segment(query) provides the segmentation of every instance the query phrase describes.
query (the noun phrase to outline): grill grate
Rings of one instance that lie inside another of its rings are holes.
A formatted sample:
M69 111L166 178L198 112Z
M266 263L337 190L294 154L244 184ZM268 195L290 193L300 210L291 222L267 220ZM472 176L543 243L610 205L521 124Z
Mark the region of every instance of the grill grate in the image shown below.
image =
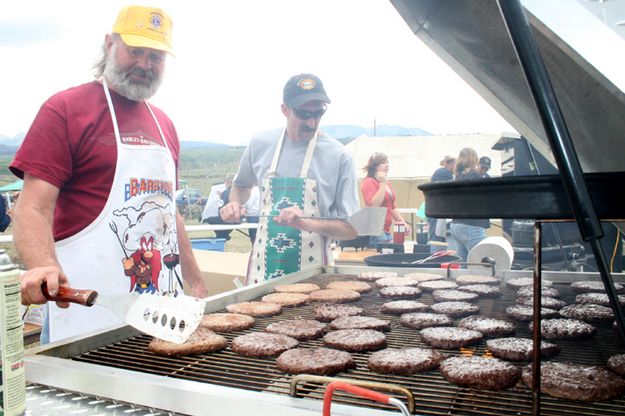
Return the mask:
M262 392L289 395L291 376L278 370L274 358L253 358L240 356L228 349L212 354L174 358L157 357L146 349L151 337L142 335L89 351L73 358L78 361L176 378ZM368 371L367 365L368 353L352 353L358 367L337 375L338 377L392 384L407 388L414 394L416 413L426 415L531 415L531 391L520 383L514 388L503 392L492 392L463 388L447 382L437 370L408 376L383 375ZM582 364L604 365L610 356L625 351L616 331L610 327L599 327L596 336L589 340L555 342L563 349L554 361L570 361ZM540 412L544 415L571 416L588 415L615 416L625 414L625 396L616 400L593 403L584 403L562 400L543 395ZM429 347L420 340L418 331L404 327L399 322L399 316L380 314L380 306L389 300L380 297L375 289L369 293L365 293L357 304L364 309L364 315L391 320L391 331L387 333L387 347ZM253 329L240 332L222 333L230 342L234 337L253 331L263 331L268 324L297 317L314 319L313 304L295 308L285 308L280 316L258 319ZM502 286L503 297L496 299L480 299L481 315L506 318L505 307L514 303L515 291ZM335 392L334 402L390 410L395 408L354 397L342 392ZM306 381L298 386L298 396L307 399L323 400L324 386ZM487 354L484 340L478 346L461 350L440 350L449 354ZM322 286L333 280L348 280L349 276L320 275L307 280ZM517 337L532 338L526 323L517 323ZM566 285L558 285L563 300L569 303L575 298ZM300 341L302 347L323 347L322 340ZM433 303L431 296L425 292L419 300L429 304Z

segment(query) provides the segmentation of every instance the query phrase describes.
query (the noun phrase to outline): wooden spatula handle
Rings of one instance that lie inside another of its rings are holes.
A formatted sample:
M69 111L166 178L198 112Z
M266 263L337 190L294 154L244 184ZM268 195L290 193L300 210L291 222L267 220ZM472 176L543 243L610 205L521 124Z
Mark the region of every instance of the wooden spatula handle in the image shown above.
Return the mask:
M47 300L75 303L85 306L93 306L98 295L98 292L94 290L77 289L66 286L60 286L56 296L52 296L49 294L46 281L42 285L42 291Z

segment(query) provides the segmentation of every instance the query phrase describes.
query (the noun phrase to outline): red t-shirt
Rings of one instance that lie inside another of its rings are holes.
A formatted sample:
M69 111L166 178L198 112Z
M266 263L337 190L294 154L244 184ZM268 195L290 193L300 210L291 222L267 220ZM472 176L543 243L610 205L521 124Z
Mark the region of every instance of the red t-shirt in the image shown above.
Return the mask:
M117 156L117 150L111 115L102 86L99 82L94 81L55 94L43 104L9 168L16 176L23 178L25 172L49 183L60 189L55 209L53 231L55 241L72 236L87 226L99 215L107 200L114 179ZM144 103L129 100L110 89L122 143L147 146L163 144L158 128ZM151 106L165 137L177 169L179 154L179 142L173 123L160 109Z
M392 190L389 183L387 181L388 189L385 193L384 199L382 205L387 208L384 227L384 232L389 233L392 222L392 216L391 211L396 208L395 203L396 195ZM372 199L377 192L381 184L374 178L370 177L366 177L361 184L361 189L366 206L372 206Z

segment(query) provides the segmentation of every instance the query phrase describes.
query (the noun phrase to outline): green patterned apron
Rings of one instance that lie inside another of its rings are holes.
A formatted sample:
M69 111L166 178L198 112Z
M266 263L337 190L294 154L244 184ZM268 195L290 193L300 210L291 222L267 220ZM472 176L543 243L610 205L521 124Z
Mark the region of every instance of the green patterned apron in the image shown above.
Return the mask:
M318 234L299 230L294 228L277 224L272 217L282 209L297 205L303 211L305 216L319 216L319 207L317 197L316 181L306 177L314 151L317 138L317 133L309 142L301 170L300 177L282 178L275 176L285 134L283 130L273 158L271 166L261 186L262 200L258 231L250 259L246 284L258 283L307 268L320 266L327 264L329 257L329 243L326 238Z

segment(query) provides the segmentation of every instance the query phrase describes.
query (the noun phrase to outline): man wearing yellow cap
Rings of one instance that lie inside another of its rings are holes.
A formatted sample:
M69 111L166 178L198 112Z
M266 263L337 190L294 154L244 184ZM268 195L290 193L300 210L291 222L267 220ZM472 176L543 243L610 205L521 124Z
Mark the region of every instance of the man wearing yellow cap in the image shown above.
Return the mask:
M163 112L146 101L158 91L167 57L171 52L172 21L161 9L131 6L121 10L110 34L105 35L102 58L95 66L97 80L57 93L43 104L10 166L11 172L24 179L24 186L15 209L15 245L27 270L22 281L23 304L41 304L46 302L41 290L42 283L46 281L49 292L54 295L60 285L92 289L112 295L165 292L176 294L182 292L183 276L195 296L205 297L206 291L174 200L180 144L173 123ZM54 341L118 323L118 318L103 309L74 306L65 311L67 304L49 302L41 341Z

